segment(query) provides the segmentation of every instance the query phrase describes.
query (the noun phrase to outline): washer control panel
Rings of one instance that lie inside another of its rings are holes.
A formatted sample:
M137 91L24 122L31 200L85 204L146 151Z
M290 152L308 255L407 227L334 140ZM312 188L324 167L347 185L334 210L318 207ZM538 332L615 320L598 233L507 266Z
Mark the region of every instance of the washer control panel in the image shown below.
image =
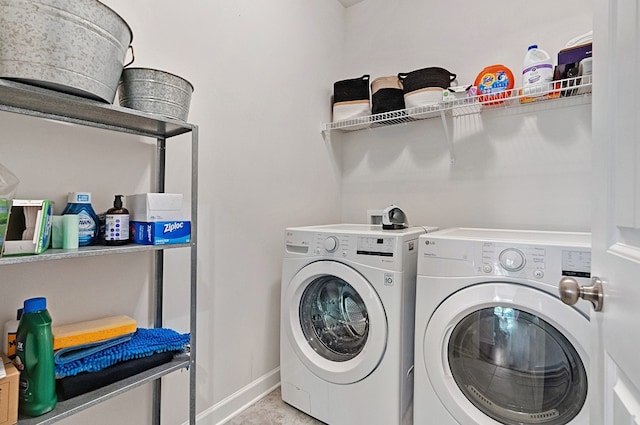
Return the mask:
M338 225L334 226L315 226L285 229L285 257L295 258L307 256L340 261L348 261L359 264L379 267L383 266L389 270L402 270L408 258L416 258L418 249L417 241L419 236L426 233L427 228L417 227L392 231L383 230L380 226L358 225Z
M395 238L375 237L358 237L357 244L357 254L364 255L370 255L388 257L392 257L394 254Z
M347 257L348 255L351 244L351 238L347 235L336 235L316 234L312 241L313 254L318 255L326 255Z
M318 234L313 240L311 247L315 255L325 255L332 254L344 257L351 256L353 247L355 250L355 254L358 255L380 257L394 257L396 250L396 238L390 237L375 237L347 235L330 235Z

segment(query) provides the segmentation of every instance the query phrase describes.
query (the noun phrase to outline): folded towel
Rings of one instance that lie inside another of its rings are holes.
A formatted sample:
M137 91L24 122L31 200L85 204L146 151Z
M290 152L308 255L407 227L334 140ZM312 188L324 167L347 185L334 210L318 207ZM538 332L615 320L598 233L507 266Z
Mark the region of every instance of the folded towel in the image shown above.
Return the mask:
M73 376L83 372L95 372L120 362L138 358L142 358L157 353L169 351L183 351L189 343L190 339L190 333L180 334L171 329L163 328L154 328L150 329L138 328L129 341L114 346L82 358L78 360L55 366L56 377L60 378L68 376Z
M104 369L98 372L83 372L75 376L71 376L56 380L56 387L59 401L67 400L78 395L92 391L115 382L137 374L157 366L170 362L174 356L174 352L159 353L143 358L125 361Z
M101 341L93 342L60 349L54 352L54 360L55 364L63 364L78 360L111 347L131 340L132 334L121 336Z

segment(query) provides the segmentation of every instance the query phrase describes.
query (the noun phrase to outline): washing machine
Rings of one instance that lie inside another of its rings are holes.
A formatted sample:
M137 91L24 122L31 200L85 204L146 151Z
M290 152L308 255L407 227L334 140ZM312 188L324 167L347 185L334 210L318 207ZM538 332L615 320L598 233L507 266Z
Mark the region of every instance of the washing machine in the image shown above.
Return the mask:
M416 315L414 417L414 425L492 425L503 424L588 425L589 375L589 319L592 304L581 300L574 306L563 304L559 297L559 281L568 275L583 285L590 283L590 233L581 233L454 228L420 236L416 296Z
M281 389L283 401L319 420L331 425L391 425L410 424L412 419L414 315L416 267L419 235L436 229L432 227L412 227L394 230L383 230L381 225L336 225L286 228L282 274L281 305Z

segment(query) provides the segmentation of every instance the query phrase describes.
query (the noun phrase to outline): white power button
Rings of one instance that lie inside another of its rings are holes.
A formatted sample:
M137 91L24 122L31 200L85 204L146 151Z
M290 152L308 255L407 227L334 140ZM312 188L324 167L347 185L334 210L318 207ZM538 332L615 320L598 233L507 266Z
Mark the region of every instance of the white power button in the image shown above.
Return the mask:
M500 265L506 270L511 272L515 272L520 270L524 268L526 261L524 254L519 250L513 248L509 248L501 252L499 257Z
M328 237L324 240L324 247L327 251L331 253L336 251L338 247L338 241L336 237L332 236Z

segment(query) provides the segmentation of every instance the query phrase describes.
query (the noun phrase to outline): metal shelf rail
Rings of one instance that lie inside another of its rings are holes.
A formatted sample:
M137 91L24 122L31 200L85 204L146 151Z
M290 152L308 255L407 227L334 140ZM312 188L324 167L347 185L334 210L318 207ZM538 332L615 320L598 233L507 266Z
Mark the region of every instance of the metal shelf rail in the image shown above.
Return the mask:
M498 96L492 97L488 95L474 95L411 108L331 122L323 123L321 132L326 143L331 143L331 131L350 132L401 124L433 118L441 118L446 138L449 145L451 163L455 162L447 117L459 117L467 115L476 114L491 110L536 110L570 106L589 103L591 99L592 75L568 78L526 88L518 87L503 92Z

